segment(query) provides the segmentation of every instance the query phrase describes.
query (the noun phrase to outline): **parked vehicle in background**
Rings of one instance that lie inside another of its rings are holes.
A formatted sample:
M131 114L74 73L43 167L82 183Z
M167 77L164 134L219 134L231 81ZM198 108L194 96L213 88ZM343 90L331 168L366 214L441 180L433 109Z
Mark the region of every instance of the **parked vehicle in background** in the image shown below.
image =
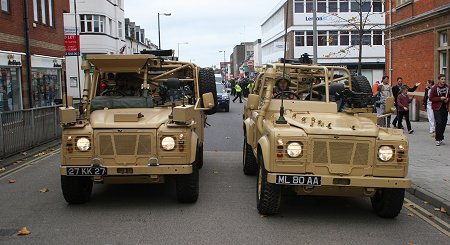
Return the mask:
M216 83L217 99L217 105L218 109L223 109L226 111L224 112L229 112L230 104L230 97L226 89L224 84L220 83Z

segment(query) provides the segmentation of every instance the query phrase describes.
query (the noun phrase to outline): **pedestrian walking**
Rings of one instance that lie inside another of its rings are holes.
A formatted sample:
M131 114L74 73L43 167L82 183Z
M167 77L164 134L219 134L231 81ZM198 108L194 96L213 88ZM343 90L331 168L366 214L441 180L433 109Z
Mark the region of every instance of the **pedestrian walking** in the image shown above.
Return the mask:
M392 97L393 97L393 94L391 85L389 83L389 76L383 76L382 79L382 85L381 83L382 88L381 92L382 94L385 98ZM390 127L391 115L390 115L385 118L386 122L387 122L386 127Z
M448 119L449 101L450 98L449 87L446 83L446 78L444 74L439 74L437 83L431 88L430 97L429 97L432 102L432 107L434 115L436 132L435 137L436 142L436 146L440 146L440 145L444 144L444 134L446 126L446 123Z
M254 81L252 80L250 80L249 85L248 83L247 87L249 91L249 93L250 95L253 91L254 85Z
M427 115L429 123L429 133L431 134L435 133L435 126L434 113L432 107L432 103L430 99L429 100L430 96L431 89L434 85L434 81L432 80L428 80L427 82L427 86L425 90L423 102L424 107L427 113Z
M377 116L378 117L380 117L384 115L385 111L386 98L383 94L382 92L383 86L381 85L379 85L377 89L377 92L375 96L376 100L375 105ZM385 127L386 125L386 118L384 117L379 119L378 120L377 124L381 127Z
M236 99L239 98L240 103L244 103L242 101L242 89L239 82L237 82L235 86L236 95L233 100L233 103L235 103Z
M403 118L405 118L405 119L407 126L408 133L411 134L415 131L411 129L411 124L409 118L409 105L412 101L413 100L411 99L415 97L409 98L407 94L408 92L408 87L404 85L401 89L401 94L399 94L397 98L398 112L398 128L401 129L403 128L402 123Z
M372 89L372 91L374 96L378 94L378 88L380 84L380 83L381 82L377 81L373 84Z
M393 94L395 103L396 105L397 112L396 116L393 121L392 124L393 124L395 128L398 120L398 113L399 109L397 103L397 101L398 95L402 93L402 90L405 85L408 90L408 92L414 92L418 87L421 83L420 82L416 83L414 87L410 88L406 85L403 84L403 79L402 77L398 77L397 80L397 85L393 86L392 89Z

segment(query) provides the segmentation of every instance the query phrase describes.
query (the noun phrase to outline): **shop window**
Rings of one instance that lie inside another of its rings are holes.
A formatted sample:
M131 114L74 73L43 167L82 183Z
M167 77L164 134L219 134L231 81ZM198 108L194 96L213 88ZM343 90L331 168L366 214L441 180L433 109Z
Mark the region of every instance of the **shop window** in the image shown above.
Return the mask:
M373 45L381 45L383 44L382 31L380 30L374 30L373 33Z
M349 12L349 0L339 0L339 12Z
M295 0L294 4L295 6L294 5L295 9L295 13L303 13L305 12L304 7L304 0Z
M343 46L349 45L349 32L347 31L340 31L340 45Z
M1 0L0 3L1 7L0 5L1 11L6 12L8 13L9 11L9 0Z
M447 31L443 31L439 33L439 45L440 47L444 47L448 46L448 36Z
M329 31L328 45L331 46L337 46L338 44L338 31Z
M308 31L307 30L306 35L307 46L313 46L313 33L312 31Z
M317 12L321 13L325 13L326 11L326 5L327 3L326 2L328 1L324 0L317 0Z
M373 8L373 12L383 12L383 5L382 0L373 0L373 4L372 2Z
M10 111L17 110L22 110L22 103L20 81L20 76L19 69L15 68L0 68L0 112Z
M37 107L50 106L55 105L55 100L61 99L60 73L58 69L41 69L35 68L37 69L32 69L32 101L33 107Z
M305 46L305 37L304 32L295 32L295 46Z
M336 0L329 0L328 5L329 6L328 9L329 9L328 12L330 13L334 13L338 12L338 1Z
M317 34L318 40L318 46L327 46L327 40L328 42L327 33L326 31L318 31L318 36Z

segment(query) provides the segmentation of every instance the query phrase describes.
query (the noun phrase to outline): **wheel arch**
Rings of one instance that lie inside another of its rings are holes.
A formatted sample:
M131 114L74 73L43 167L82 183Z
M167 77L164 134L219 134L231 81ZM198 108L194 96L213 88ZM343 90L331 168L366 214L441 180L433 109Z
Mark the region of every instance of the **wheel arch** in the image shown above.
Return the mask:
M259 162L259 158L260 154L263 158L264 160L264 168L267 170L269 170L270 160L270 144L269 140L267 136L263 136L265 137L261 137L258 141L258 154L257 158Z
M197 148L199 147L199 138L198 136L194 131L191 136L191 140L190 143L191 147L190 154L190 162L193 163L195 161L197 152Z

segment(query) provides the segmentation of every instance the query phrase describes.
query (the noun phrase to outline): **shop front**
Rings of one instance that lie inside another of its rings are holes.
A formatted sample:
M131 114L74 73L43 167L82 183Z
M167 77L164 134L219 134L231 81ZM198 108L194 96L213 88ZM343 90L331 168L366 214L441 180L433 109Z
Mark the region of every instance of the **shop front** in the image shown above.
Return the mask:
M22 57L23 53L8 52L0 51L0 113L2 112L20 110L22 109L21 77Z
M34 108L39 107L51 106L61 104L62 92L61 79L62 63L62 59L53 57L33 55L31 59L32 67L31 71L32 77L31 89L32 93L32 104Z

